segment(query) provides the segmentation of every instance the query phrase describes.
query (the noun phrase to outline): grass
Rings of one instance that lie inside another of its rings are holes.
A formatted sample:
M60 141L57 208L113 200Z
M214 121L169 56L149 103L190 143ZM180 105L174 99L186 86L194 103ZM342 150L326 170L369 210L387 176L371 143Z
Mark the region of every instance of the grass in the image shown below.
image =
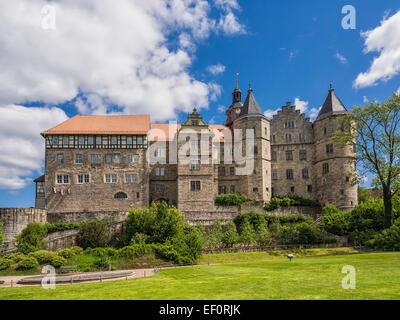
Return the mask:
M400 253L370 253L364 254L295 258L292 263L286 259L237 263L222 265L189 267L163 270L154 277L112 282L84 284L68 286L57 286L56 290L45 290L40 287L10 288L0 288L0 299L49 299L62 300L75 299L79 300L92 299L126 299L195 300L252 299L256 300L273 299L343 299L347 300L358 299L370 300L375 299L400 299ZM342 268L347 265L355 266L357 273L357 290L343 290L341 283L345 275L341 273Z

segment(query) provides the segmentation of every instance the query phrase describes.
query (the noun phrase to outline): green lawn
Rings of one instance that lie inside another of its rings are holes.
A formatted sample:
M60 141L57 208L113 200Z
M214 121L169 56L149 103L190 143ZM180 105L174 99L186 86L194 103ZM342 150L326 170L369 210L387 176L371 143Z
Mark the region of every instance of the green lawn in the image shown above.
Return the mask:
M56 290L45 290L39 287L13 288L0 288L0 299L141 299L180 299L184 300L257 299L400 299L400 253L373 253L367 254L345 255L297 258L292 262L285 260L277 260L239 263L224 265L189 267L163 270L155 276L149 278L103 283L84 284L68 286L57 286ZM343 290L341 283L344 276L341 271L344 265L353 265L357 271L357 288L353 290Z

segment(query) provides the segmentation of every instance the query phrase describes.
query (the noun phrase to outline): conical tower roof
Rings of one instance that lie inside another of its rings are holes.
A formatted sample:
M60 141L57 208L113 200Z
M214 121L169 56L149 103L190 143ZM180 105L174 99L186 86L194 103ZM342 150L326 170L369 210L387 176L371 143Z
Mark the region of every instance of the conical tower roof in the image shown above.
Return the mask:
M249 115L263 115L263 114L254 96L253 91L250 84L247 97L245 102L243 106L241 111L240 116L241 117Z
M319 120L329 116L334 115L347 114L348 112L347 110L339 98L337 97L331 84L330 89L328 95L326 99L316 120Z

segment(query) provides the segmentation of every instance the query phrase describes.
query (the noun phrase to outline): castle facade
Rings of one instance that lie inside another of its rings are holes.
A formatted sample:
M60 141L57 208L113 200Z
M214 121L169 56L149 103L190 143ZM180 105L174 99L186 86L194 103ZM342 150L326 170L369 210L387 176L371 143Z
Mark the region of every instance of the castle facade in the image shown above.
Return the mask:
M357 186L351 182L357 168L354 161L355 151L352 146L340 146L332 138L338 126L337 119L348 112L331 87L317 119L313 122L288 102L271 121L263 115L250 86L244 103L242 103L242 93L237 86L232 95L232 105L226 110L226 123L222 125L208 125L195 108L183 124L163 124L151 123L150 116L86 116L78 115L40 134L45 138L45 174L36 180L36 207L46 209L50 212L78 212L126 210L148 206L152 202L163 201L175 205L183 212L213 210L215 197L222 193L239 193L262 202L269 202L272 196L297 196L318 201L322 205L334 204L342 210L353 208L357 203Z

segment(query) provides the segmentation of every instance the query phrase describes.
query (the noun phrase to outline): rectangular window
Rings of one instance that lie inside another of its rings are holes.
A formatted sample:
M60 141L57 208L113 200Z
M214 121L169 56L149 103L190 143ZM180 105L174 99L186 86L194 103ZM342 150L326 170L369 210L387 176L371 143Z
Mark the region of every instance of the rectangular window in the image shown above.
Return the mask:
M226 194L227 192L226 193L226 189L227 191L226 186L220 186L218 187L219 189L219 194Z
M52 140L52 144L54 145L58 145L59 142L58 137L54 136Z
M64 155L62 154L58 154L57 156L57 160L58 164L63 164L64 162Z
M291 193L294 193L295 191L295 187L291 187Z
M254 146L254 154L258 154L258 146Z
M299 159L302 160L307 160L307 154L306 150L300 150L299 155Z
M230 175L233 176L235 175L235 168L234 167L230 167Z
M307 190L308 192L312 192L312 185L308 185L307 188Z
M106 183L111 183L111 175L110 174L106 174L105 178L106 177L105 181L106 179Z
M200 162L197 160L193 161L191 161L191 163L190 170L195 171L199 171L200 169Z
M115 146L116 145L117 145L118 140L116 136L112 136L111 139L111 144Z
M161 192L161 193L165 191L165 186L163 185L156 185L156 192Z
M286 151L286 160L293 160L293 152L291 151Z
M83 162L83 155L81 154L76 154L75 163L78 164L82 164Z
M286 134L286 142L291 142L292 141L292 137L291 134Z
M100 136L96 136L96 145L101 146L102 142L102 137Z
M137 176L134 174L126 174L125 177L125 182L128 183L135 183L137 180Z
M219 166L218 171L219 176L225 176L226 175L225 168L226 167L220 167Z
M63 176L61 175L57 175L57 184L62 184L63 182Z
M128 155L128 163L138 163L139 161L139 155Z
M112 183L116 183L117 181L117 175L116 174L112 174L112 178L111 176L112 180Z
M106 154L106 163L110 164L111 162L112 164L112 155L110 154Z
M293 178L293 170L291 169L287 169L286 174L288 180L292 180Z
M277 159L277 155L276 151L273 151L271 155L272 159L272 161L276 161Z
M258 188L253 188L253 193L258 193Z
M273 170L271 174L272 174L272 180L278 180L278 174L276 170Z
M191 181L191 191L200 191L201 188L200 181Z
M102 162L102 156L100 155L96 155L95 158L96 163L98 163L98 164Z
M143 137L142 136L138 136L137 139L137 145L143 145Z
M236 192L235 190L235 186L231 186L230 189L230 193L232 193L232 194Z
M333 153L333 144L329 144L327 145L326 146L326 153Z
M83 184L84 179L83 175L78 175L78 184Z
M88 145L92 146L94 143L94 137L93 136L89 136L88 139Z
M309 173L308 168L304 168L302 171L302 175L303 179L309 179Z
M87 175L84 175L84 182L86 183L90 183L90 177L87 173Z
M114 154L114 163L120 163L120 154Z
M324 163L323 166L323 174L328 174L329 172L329 164L328 163Z
M165 148L157 148L156 151L156 157L165 157L166 153L166 152Z
M100 155L92 155L94 154L90 155L90 162L93 163L101 163L102 161L102 156Z
M127 145L133 145L133 138L130 136L128 136L126 142L127 140Z
M63 179L64 177L63 182L64 184L68 184L69 182L69 176L68 175L64 175Z
M301 133L299 135L299 140L300 142L304 142L305 140L305 135Z
M81 146L85 144L85 137L83 136L79 136L78 141L79 145L81 145Z
M66 146L69 144L69 137L68 136L64 136L62 140L63 141L63 145Z
M165 174L165 168L156 168L156 176L164 176Z

